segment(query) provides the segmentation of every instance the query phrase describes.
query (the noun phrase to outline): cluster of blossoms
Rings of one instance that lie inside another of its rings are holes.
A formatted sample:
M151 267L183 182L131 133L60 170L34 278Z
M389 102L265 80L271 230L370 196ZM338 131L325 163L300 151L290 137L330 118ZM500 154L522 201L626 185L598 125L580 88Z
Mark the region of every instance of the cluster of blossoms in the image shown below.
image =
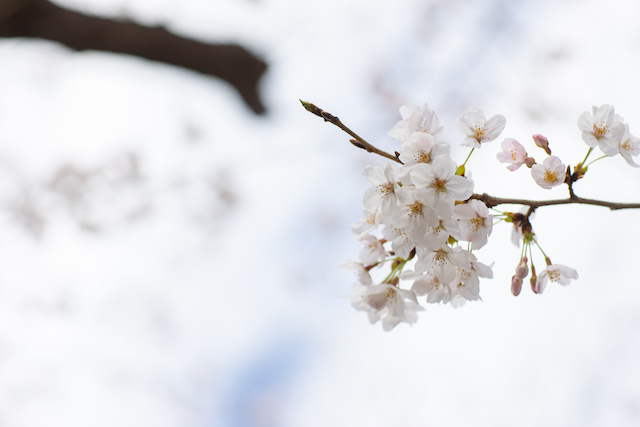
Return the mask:
M532 243L539 247L529 221L533 208L527 213L498 212L492 215L486 204L473 194L474 183L465 173L465 163L458 167L450 155L450 144L439 140L442 130L437 115L426 105L407 104L400 108L401 119L388 134L401 143L396 154L398 162L366 167L363 173L371 185L364 194L363 207L365 217L351 227L355 237L363 245L358 261L344 262L343 267L356 270L358 278L352 303L356 309L367 312L371 323L381 320L384 330L391 330L401 322L414 323L417 319L417 312L424 310L417 298L426 295L426 303L441 303L459 307L470 301L480 300L479 278L493 278L492 267L478 261L472 252L486 245L495 219L513 223L513 242L519 246L523 242L520 260L511 284L511 292L517 296L521 291L523 280L530 275L529 262L532 255ZM606 157L620 154L631 166L637 166L631 158L640 153L640 139L629 135L629 128L608 104L581 115L578 124L583 139L590 148L587 157L597 145ZM549 155L541 164L537 163L515 139L505 138L496 159L509 164L508 169L514 171L524 164L531 169L532 178L541 188L549 189L564 183L570 185L586 172L585 160L577 165L573 176L559 158L551 155L548 139L541 135L533 135L534 143ZM503 115L496 115L487 120L480 109L472 108L459 118L458 129L463 135L462 145L475 149L499 137L507 123ZM550 281L565 285L579 276L575 270L559 264L553 264L540 247L548 268L537 274L531 261L531 289L539 295ZM370 270L390 265L390 272L378 283L374 283ZM336 118L309 103L306 108L329 121ZM313 111L308 106L318 109Z

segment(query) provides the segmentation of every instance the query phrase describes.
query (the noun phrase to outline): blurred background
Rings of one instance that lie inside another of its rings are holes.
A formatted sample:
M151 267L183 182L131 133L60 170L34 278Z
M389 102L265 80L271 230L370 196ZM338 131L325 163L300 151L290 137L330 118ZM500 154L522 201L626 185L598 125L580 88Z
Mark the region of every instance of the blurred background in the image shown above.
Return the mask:
M0 426L292 427L297 426L640 426L640 279L638 275L638 212L587 206L562 206L539 209L533 221L534 232L553 262L576 268L581 278L565 288L551 283L542 296L525 289L517 299L508 290L521 251L510 243L510 226L498 224L478 260L494 265L494 280L481 280L481 301L459 308L429 304L416 325L401 324L388 334L350 306L352 272L337 268L342 261L357 258L360 247L348 227L361 217L362 194L369 184L360 174L365 164L382 165L385 160L352 147L346 134L305 111L297 99L307 100L340 117L345 124L380 148L393 152L399 145L386 134L399 119L398 108L406 102L429 103L439 117L456 162L463 162L468 150L458 146L457 118L472 106L508 117L503 137L517 138L540 162L544 156L530 138L535 132L547 136L554 154L573 166L587 153L576 124L579 115L593 105L612 104L637 136L640 132L637 73L640 62L640 3L630 1L562 0L400 0L392 2L353 0L58 0L50 3L97 21L55 21L35 10L21 9L29 0L6 0L0 18ZM495 160L499 140L476 151L468 164L478 193L536 199L567 197L563 186L547 191L536 186L525 168L512 173ZM640 173L618 157L597 162L574 188L579 196L622 202L640 202ZM212 71L178 63L209 57L205 45L239 45L225 54L249 60L234 70L218 66L234 60L215 59ZM118 24L113 34L74 48L51 39L100 27L107 18ZM148 45L138 26L166 28L170 48ZM139 44L151 57L108 49ZM177 39L199 42L183 51ZM118 29L132 29L128 39Z

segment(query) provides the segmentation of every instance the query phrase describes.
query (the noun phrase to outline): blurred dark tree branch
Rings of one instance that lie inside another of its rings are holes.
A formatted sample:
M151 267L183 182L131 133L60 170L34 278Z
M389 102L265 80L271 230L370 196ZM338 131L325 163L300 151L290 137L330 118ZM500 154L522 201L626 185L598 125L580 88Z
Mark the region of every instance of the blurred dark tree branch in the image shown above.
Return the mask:
M89 49L134 55L143 58L186 68L223 79L236 88L247 105L256 113L262 114L265 110L258 93L258 82L267 67L266 63L240 46L231 44L207 44L175 35L160 27L149 27L132 23L94 17L59 7L46 0L0 0L0 37L30 37L46 39L62 43L72 49L80 51Z

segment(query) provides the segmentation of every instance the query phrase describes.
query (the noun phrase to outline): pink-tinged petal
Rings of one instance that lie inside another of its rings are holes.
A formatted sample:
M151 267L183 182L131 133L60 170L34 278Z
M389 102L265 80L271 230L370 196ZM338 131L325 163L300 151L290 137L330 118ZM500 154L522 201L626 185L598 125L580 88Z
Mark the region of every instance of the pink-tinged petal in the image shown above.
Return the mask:
M383 170L385 179L387 182L394 183L396 182L397 173L391 164L392 163L386 163Z
M410 176L412 181L416 187L421 188L427 187L433 182L434 178L434 173L432 165L428 164L424 164L420 163L413 166L411 172Z
M464 116L469 124L475 133L475 127L477 124L486 125L486 119L484 114L481 109L476 107L471 107Z
M537 277L535 284L534 292L537 294L542 294L544 291L546 287L548 279L547 275L541 273L541 275Z
M619 142L608 138L600 138L598 141L598 146L601 151L606 155L611 157L617 155L619 152Z
M475 128L470 127L470 122L467 121L465 115L463 115L459 118L458 122L457 127L460 132L464 135L467 136L471 135L475 135Z
M559 157L555 156L550 156L543 161L543 165L548 168L551 169L555 169L559 168L563 170L564 170L564 166L562 162Z
M454 206L453 216L457 219L465 220L475 218L476 214L472 207L468 204L459 204Z
M425 221L433 228L437 228L439 225L439 218L435 211L431 207L427 206L423 206L423 213Z
M489 211L483 201L473 199L467 204L472 207L473 211L477 214L478 217L484 218L488 216L489 215Z
M382 168L368 165L363 169L363 174L368 181L375 185L386 183L387 181Z
M598 145L598 141L593 134L589 131L583 131L581 136L583 140L590 148L594 148Z
M603 106L597 107L594 106L594 122L604 122L608 126L613 124L614 116L614 107L608 104L604 104Z
M462 146L464 146L472 148L479 148L482 146L481 145L476 139L471 137L467 137L459 144Z
M636 164L633 160L629 153L624 151L621 151L621 154L624 159L627 163L629 165L633 167L640 167L640 165Z
M484 134L484 138L489 141L494 140L499 136L504 129L506 125L506 119L503 115L497 114L488 120L486 125L487 129L486 133Z
M493 279L493 271L491 267L484 264L480 262L473 262L472 265L473 270L477 273L479 277Z
M386 316L382 321L382 325L385 332L386 330L387 332L391 330L400 323L402 319L399 317Z
M473 193L473 183L465 177L459 176L452 176L448 181L446 185L448 195L455 200L465 200L470 197Z
M539 164L534 164L531 169L531 175L535 182L541 187L547 189L553 188L545 182L544 178L547 168Z
M448 143L440 142L436 144L435 144L431 150L431 158L434 159L439 156L443 155L449 157L450 155L450 146Z
M374 210L381 206L381 197L376 185L374 185L365 190L363 201L363 205L365 209L370 210Z
M618 122L619 123L614 123L610 128L609 134L608 137L617 142L620 141L625 133L625 127L624 123Z
M594 120L592 115L588 112L583 112L585 113L581 114L579 118L577 123L578 129L584 133L584 132L589 133L593 132L593 128Z
M435 158L432 162L433 171L435 175L441 180L447 181L455 175L456 169L456 164L452 159L447 156L442 155Z
M406 119L410 117L415 114L419 114L420 113L420 109L416 104L410 103L406 103L405 105L401 106L399 110L400 114L403 119Z

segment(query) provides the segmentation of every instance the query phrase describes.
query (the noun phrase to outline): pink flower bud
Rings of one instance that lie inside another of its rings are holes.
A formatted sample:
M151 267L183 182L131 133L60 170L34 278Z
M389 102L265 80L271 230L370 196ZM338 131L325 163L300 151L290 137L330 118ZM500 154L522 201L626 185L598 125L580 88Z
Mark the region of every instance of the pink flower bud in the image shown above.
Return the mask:
M551 155L551 151L549 147L549 143L547 138L542 135L538 134L536 134L532 136L537 146L544 149L547 154L547 155Z
M524 164L528 167L530 168L536 163L534 159L530 157L526 157L524 160Z
M511 291L514 296L518 296L521 291L523 282L522 279L519 278L515 276L512 277L511 286Z
M519 278L520 279L524 279L528 276L529 272L528 264L524 263L525 264L521 264L516 268L516 272L515 277Z
M532 275L530 279L531 288L534 293L538 294L539 292L538 293L539 288L537 287L536 286L537 280L537 276L535 270L535 268L532 263L532 270L531 268Z

